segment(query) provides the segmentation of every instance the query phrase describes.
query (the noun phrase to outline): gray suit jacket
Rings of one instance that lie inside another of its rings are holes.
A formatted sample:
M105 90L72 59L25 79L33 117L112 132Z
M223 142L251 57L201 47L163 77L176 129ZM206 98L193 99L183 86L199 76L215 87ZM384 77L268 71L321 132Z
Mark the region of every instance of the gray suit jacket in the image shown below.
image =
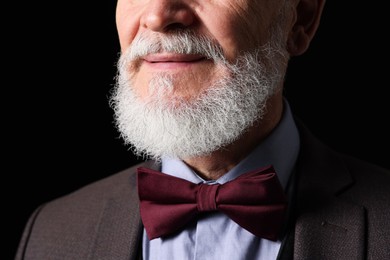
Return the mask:
M294 177L296 190L288 232L285 240L282 245L279 259L310 259L319 260L323 259L336 260L362 259L383 260L390 259L390 171L332 151L316 139L300 122L299 127L302 143ZM143 227L139 216L135 174L137 165L82 188L70 194L47 203L38 208L32 215L25 228L15 259L35 260L68 259L140 259L140 247ZM143 166L159 169L159 165L150 161L143 164Z

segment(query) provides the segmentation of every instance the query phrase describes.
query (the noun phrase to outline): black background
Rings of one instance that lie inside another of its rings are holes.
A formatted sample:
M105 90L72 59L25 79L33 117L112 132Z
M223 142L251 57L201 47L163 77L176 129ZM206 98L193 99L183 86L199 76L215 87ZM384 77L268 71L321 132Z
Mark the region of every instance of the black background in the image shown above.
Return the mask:
M114 173L134 164L137 160L119 138L112 121L112 111L109 107L107 99L112 86L119 49L114 20L115 0L97 1L84 0L80 1L51 1L20 3L16 6L4 6L3 13L9 12L3 36L3 92L2 101L3 127L2 186L3 212L6 235L2 235L8 244L4 259L12 259L25 223L29 215L39 204L70 192L86 184ZM390 143L389 133L388 68L389 52L387 13L377 5L368 6L366 1L346 1L328 1L320 28L307 53L291 61L286 81L286 94L295 113L304 120L312 132L331 147L390 169L389 147Z

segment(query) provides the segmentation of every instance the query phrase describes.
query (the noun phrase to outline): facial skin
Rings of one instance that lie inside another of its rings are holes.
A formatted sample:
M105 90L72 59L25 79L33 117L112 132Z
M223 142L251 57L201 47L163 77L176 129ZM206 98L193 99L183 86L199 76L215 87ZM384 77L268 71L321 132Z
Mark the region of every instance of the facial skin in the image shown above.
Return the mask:
M160 36L165 36L181 30L189 31L199 36L203 36L215 43L228 63L235 64L244 54L251 53L269 44L274 33L273 28L277 20L280 32L278 45L282 46L280 52L292 56L301 54L306 50L317 28L324 1L320 0L178 0L118 0L117 9L117 26L122 54L126 53L136 38L143 34L148 38L156 39ZM182 103L196 103L199 97L212 88L223 78L228 77L231 72L215 60L207 58L203 55L178 53L174 51L164 51L140 56L135 62L131 62L126 69L130 75L131 87L134 93L141 102L148 105L151 100L163 99L174 104L178 99ZM233 167L270 133L279 121L282 113L282 90L283 80L277 80L277 87L272 87L272 95L266 97L265 102L260 104L258 122L240 129L240 135L222 147L215 146L215 151L181 158L199 174L207 179L216 179ZM172 89L169 94L161 95L161 91L153 91L149 83L155 80L156 75L161 75L169 78ZM285 54L276 67L284 75L287 66ZM121 123L128 124L135 123L124 118ZM275 63L272 56L269 63ZM267 56L266 52L260 55Z

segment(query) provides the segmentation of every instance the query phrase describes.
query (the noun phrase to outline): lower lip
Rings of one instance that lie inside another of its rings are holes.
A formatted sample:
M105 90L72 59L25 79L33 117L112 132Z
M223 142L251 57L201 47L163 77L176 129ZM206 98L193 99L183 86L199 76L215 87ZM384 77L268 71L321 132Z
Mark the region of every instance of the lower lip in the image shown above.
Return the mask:
M145 64L149 67L153 68L154 69L165 70L184 69L188 69L196 65L198 65L207 61L206 59L201 59L199 60L194 61L176 62L152 62L144 61L144 65Z

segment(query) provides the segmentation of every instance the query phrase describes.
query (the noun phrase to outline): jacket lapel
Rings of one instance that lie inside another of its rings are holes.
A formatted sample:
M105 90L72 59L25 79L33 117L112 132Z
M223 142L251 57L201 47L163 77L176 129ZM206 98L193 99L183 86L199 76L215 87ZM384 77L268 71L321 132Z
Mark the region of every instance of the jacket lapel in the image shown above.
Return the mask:
M138 194L136 184L136 168L141 165L137 165L126 170L122 174L127 175L128 184L117 187L116 193L111 197L106 200L100 218L100 223L96 232L97 236L94 242L94 247L91 251L90 259L125 259L136 260L142 258L141 250L142 236L143 228L139 212ZM159 171L160 166L151 161L148 161L142 165Z
M298 217L295 227L294 259L361 259L365 251L364 237L365 227L365 213L363 209L355 205L348 204L341 201L334 201L320 210L309 211Z
M295 187L294 217L295 222L288 235L283 250L293 253L287 258L285 253L283 259L326 259L359 259L364 256L365 248L365 209L346 200L342 196L353 184L353 180L350 174L339 157L337 156L310 134L308 130L298 121L297 124L301 134L301 152L296 166Z

